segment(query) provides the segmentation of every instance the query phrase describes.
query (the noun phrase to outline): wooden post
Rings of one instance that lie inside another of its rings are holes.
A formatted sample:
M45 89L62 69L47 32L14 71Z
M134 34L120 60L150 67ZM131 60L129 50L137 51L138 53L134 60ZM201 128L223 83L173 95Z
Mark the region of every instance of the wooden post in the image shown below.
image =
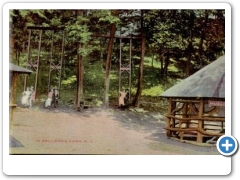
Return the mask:
M129 46L129 60L128 64L124 64L124 62L122 65L122 39L120 39L119 57L119 62L120 66L119 73L119 92L122 91L123 91L122 86L122 74L125 70L128 74L128 92L129 90L128 96L129 102L131 98L131 70L132 72L131 68L131 64L132 58L131 60L132 54L132 39L130 39Z
M172 100L171 103L171 114L175 117L171 119L171 124L169 125L172 125L172 128L175 128L176 123L175 114L176 116L176 111L175 111L177 107L176 104L177 106L177 102ZM171 133L174 133L176 136L176 134L175 130L174 132Z
M50 88L51 82L51 74L52 68L51 68L53 61L53 46L54 36L54 32L52 29L51 34L52 37L51 44L50 58L49 67L49 72L48 79L49 77L48 82L48 88L47 95L50 91L51 86Z
M13 72L12 75L11 90L10 89L11 93L9 107L9 112L10 110L9 115L10 115L9 120L9 126L10 130L12 129L13 117L13 107L14 109L17 105L15 104L16 100L16 96L17 82L18 74Z
M60 65L59 80L58 89L59 87L58 91L59 89L59 99L60 97L61 90L60 92L61 86L61 82L62 72L62 68L64 57L64 53L65 39L65 31L61 32L63 33L62 36L62 41L61 56Z
M200 100L199 108L199 112L198 117L201 118L202 118L204 106L204 102L202 97ZM198 143L202 143L203 137L203 136L199 131L197 134L197 141ZM198 130L202 130L203 128L204 124L203 120L198 120Z
M38 77L39 70L40 58L41 49L42 35L43 30L40 30L39 35L38 50L37 65L35 78L35 82L34 91L35 91L34 102L36 100L37 92Z
M122 40L120 37L119 42L119 61L120 65L119 74L119 91L123 90L121 88L121 76L122 70L121 72L122 62L121 64L122 58L121 60L122 56Z
M167 137L171 137L171 133L172 134L170 130L169 130L171 122L171 118L167 117L166 124L166 135ZM172 107L172 98L169 98L168 101L168 110L167 115L171 115Z
M27 59L26 68L28 68L28 66L30 59L30 52L31 48L30 50L31 40L31 33L32 33L31 29L27 30L29 31L28 42L27 55ZM27 77L29 76L25 75L24 84L24 92L26 90L27 82Z
M130 39L130 43L129 54L129 97L128 98L130 102L131 94L131 74L132 68L131 67L132 63L131 60L132 62L131 56L132 58L132 39Z

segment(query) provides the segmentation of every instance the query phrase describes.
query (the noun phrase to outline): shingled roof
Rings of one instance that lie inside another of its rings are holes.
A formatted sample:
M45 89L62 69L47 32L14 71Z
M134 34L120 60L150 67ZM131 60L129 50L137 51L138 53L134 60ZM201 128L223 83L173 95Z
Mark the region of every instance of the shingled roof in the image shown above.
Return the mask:
M30 74L33 72L31 70L18 66L12 63L9 63L9 71L14 72L16 72L20 74Z
M190 97L198 97L219 98L225 98L225 56L222 56L210 64L206 66L187 78L183 80L174 86L170 88L161 94L160 96L165 97L181 97L185 98Z

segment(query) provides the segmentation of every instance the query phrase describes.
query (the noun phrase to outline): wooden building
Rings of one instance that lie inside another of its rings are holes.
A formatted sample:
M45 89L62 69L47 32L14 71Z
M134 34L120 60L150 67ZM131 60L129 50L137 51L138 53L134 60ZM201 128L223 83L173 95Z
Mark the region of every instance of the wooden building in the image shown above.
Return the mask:
M188 140L195 141L198 143L209 142L213 139L220 136L224 135L225 131L225 56L222 56L210 64L201 69L197 72L167 90L160 95L168 99L168 111L166 115L167 119L166 124L166 135L171 138L172 137L178 138L181 140Z

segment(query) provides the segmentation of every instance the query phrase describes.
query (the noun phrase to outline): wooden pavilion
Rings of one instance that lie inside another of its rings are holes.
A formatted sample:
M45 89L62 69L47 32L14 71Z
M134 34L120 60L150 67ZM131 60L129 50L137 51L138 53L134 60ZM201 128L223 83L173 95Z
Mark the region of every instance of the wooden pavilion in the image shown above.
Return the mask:
M194 140L198 143L209 142L213 139L220 136L224 135L225 131L225 56L222 56L213 62L169 89L159 95L168 99L168 111L166 115L166 135L170 138L174 137L183 140Z
M9 87L9 108L10 124L10 126L13 118L13 110L16 106L17 108L16 99L16 95L17 83L18 75L21 74L31 74L32 72L32 71L22 67L16 65L12 63L9 63L9 76L10 80Z

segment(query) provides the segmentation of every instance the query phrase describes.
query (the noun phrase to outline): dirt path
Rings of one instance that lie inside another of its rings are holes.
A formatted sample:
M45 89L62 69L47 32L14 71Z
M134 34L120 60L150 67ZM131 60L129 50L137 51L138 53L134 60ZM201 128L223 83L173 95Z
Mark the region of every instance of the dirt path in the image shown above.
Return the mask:
M145 113L137 113L130 111L122 111L110 109L109 110L95 109L93 108L77 112L71 109L57 109L51 110L34 108L34 109L21 108L17 107L14 113L14 118L12 128L10 135L20 142L24 147L10 147L10 153L13 154L127 154L131 155L136 154L142 155L149 154L169 155L174 154L205 154L219 154L215 146L209 147L203 147L179 142L166 138L164 129L164 121L156 118L157 114Z

